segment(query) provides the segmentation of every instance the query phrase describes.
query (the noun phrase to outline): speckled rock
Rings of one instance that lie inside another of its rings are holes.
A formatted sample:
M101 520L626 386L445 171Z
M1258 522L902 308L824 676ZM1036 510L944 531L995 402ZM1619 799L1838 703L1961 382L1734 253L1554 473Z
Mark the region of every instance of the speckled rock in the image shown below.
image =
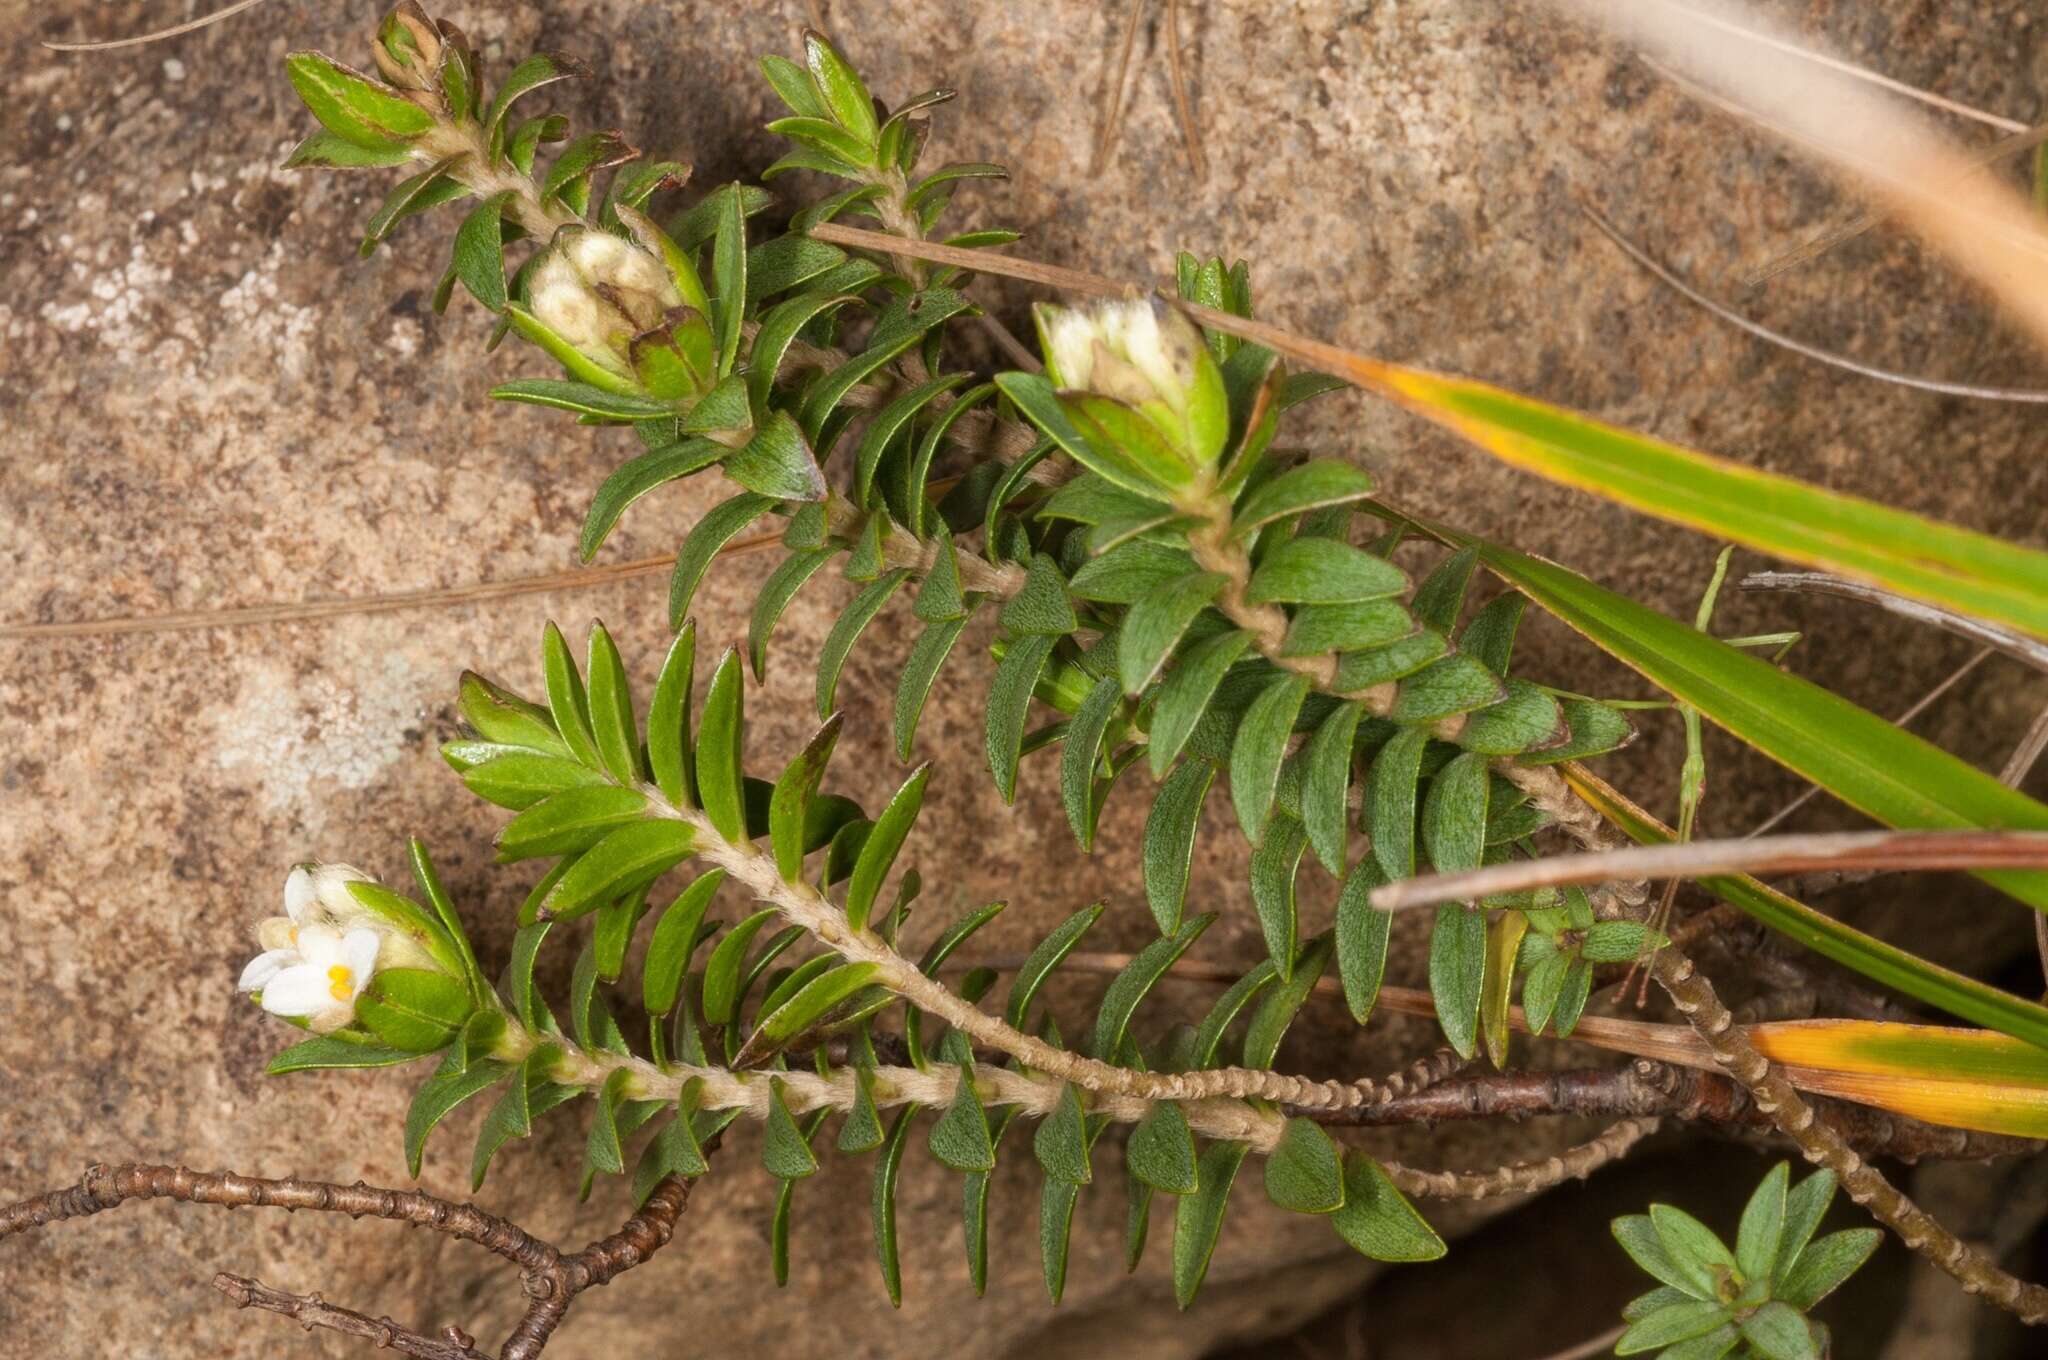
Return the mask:
M962 199L976 221L1020 226L1033 255L1135 278L1156 277L1177 246L1250 258L1266 315L1367 351L1488 378L1766 466L2038 543L2048 483L2036 415L1888 389L1784 358L1659 292L1584 224L1574 196L1588 193L1680 268L1713 283L1842 211L1834 192L1748 133L1532 6L1214 0L1182 6L1210 176L1190 182L1172 123L1157 19L1141 33L1128 122L1106 174L1088 175L1096 107L1123 6L848 0L827 16L884 97L948 82L962 97L938 122L936 154L1009 163L1012 182ZM190 8L117 3L0 10L9 92L0 114L0 621L91 619L501 580L570 566L584 503L627 443L483 397L488 381L540 367L512 348L486 357L478 311L430 312L447 223L412 226L365 264L352 251L380 180L274 169L307 124L280 73L287 49L317 45L357 60L371 10L283 0L176 43L79 59L49 54L38 40L144 29ZM489 867L492 816L434 757L465 664L531 686L541 621L607 620L644 685L666 640L659 585L644 577L481 604L239 629L0 644L0 1198L63 1182L91 1159L143 1159L398 1183L408 1079L392 1072L266 1080L261 1068L286 1035L231 992L289 862L337 857L397 878L408 832L430 842L488 960L502 960L527 875ZM1160 1240L1135 1278L1118 1268L1122 1198L1104 1186L1084 1198L1064 1308L1048 1310L1037 1275L1034 1172L1013 1156L996 1189L991 1297L976 1303L963 1281L955 1178L917 1155L903 1175L905 1307L894 1313L872 1279L864 1167L833 1166L801 1191L792 1282L778 1294L767 1275L769 1186L750 1132L732 1139L668 1256L584 1303L556 1342L559 1354L887 1355L921 1353L1187 1355L1284 1330L1357 1286L1368 1267L1244 1186L1199 1313L1176 1318ZM350 1344L225 1307L204 1282L226 1268L431 1327L457 1321L488 1340L509 1321L510 1278L466 1248L377 1224L144 1206L0 1246L0 1357L348 1355ZM790 48L803 5L741 7L677 0L450 6L496 68L540 45L590 58L602 78L563 96L582 126L620 126L649 151L696 162L700 186L756 171L775 155L755 55ZM1074 862L1050 767L1027 763L1016 807L1002 806L979 767L982 687L956 665L919 738L940 764L919 839L931 921L1000 896L1015 904L986 947L1013 951L1080 903L1107 895L1106 945L1148 937L1134 851L1146 799L1114 799L1097 856ZM1289 436L1370 464L1404 502L1567 560L1668 608L1690 610L1715 545L1512 473L1378 405L1336 397ZM2024 381L2038 364L1948 272L1882 231L1748 302L1764 319L1881 364L1985 382ZM2038 117L2038 22L2015 0L1941 6L1816 5L1827 33L1895 73L2022 118ZM1797 666L1880 710L1897 710L1967 653L1847 606L1734 599L1729 627L1804 629ZM625 1213L617 1186L573 1204L581 1121L559 1117L499 1160L481 1201L550 1236L593 1237ZM808 662L848 590L813 588L790 613L749 747L765 763L795 750L808 719ZM894 785L886 708L908 629L886 620L848 673L844 778L866 799ZM1994 661L1930 718L1928 732L1970 757L1996 761L2043 694ZM1212 806L1195 892L1224 916L1200 955L1241 964L1260 953L1227 809ZM1322 1072L1383 1070L1428 1043L1419 1023L1380 1021L1362 1036L1333 1014L1306 1022L1283 1061ZM1717 740L1708 829L1739 829L1792 789L1768 764ZM1535 1126L1408 1135L1401 1156L1469 1166L1552 1150L1570 1131ZM1979 965L2025 943L2019 911L1944 880L1945 919L1989 922L1929 943ZM716 490L696 483L637 506L605 555L616 562L667 551ZM1528 654L1546 677L1618 693L1634 686L1551 624L1531 622ZM711 641L741 636L756 568L715 569L698 609ZM1647 797L1669 797L1678 739L1658 725L1615 768ZM424 1183L461 1193L474 1108L435 1142ZM1019 324L1025 290L984 283L985 297ZM1192 1013L1205 991L1164 989L1158 1013ZM1411 939L1393 972L1421 977Z

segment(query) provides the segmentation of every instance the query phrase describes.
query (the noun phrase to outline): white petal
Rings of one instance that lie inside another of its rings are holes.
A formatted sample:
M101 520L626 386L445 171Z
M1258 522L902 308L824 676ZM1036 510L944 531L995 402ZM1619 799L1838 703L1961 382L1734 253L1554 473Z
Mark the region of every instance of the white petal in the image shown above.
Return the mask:
M284 969L301 961L296 949L271 949L252 959L242 973L237 985L238 990L245 992L260 991Z
M265 1010L280 1016L301 1018L311 1016L334 1007L335 999L331 992L332 982L325 967L301 963L277 973L262 990L261 1003Z
M1098 332L1092 315L1080 309L1047 306L1042 309L1047 318L1043 327L1048 364L1059 386L1071 390L1088 389L1092 368L1093 346Z
M341 934L327 925L309 925L299 928L298 951L307 964L323 970L341 961Z
M351 977L351 999L362 992L374 972L381 942L379 933L366 928L358 928L349 932L341 942L341 965L349 970Z
M287 878L284 890L284 904L286 912L292 921L304 924L318 918L309 914L317 903L318 897L310 865L301 864L293 868Z
M351 883L372 881L369 875L347 864L322 864L314 867L311 875L314 888L320 903L330 918L344 920L361 914L361 907L348 888Z

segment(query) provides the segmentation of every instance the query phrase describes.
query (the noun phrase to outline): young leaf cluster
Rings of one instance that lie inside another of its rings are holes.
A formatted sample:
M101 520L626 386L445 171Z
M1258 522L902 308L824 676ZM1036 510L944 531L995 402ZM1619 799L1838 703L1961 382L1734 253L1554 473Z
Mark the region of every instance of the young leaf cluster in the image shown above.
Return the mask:
M1615 1348L1620 1356L1654 1352L1663 1360L1718 1360L1733 1355L1749 1360L1819 1360L1828 1353L1828 1329L1805 1314L1851 1276L1874 1252L1882 1233L1869 1227L1814 1236L1837 1188L1833 1172L1822 1170L1792 1187L1788 1163L1779 1163L1764 1179L1743 1210L1734 1251L1694 1217L1669 1205L1652 1205L1648 1213L1613 1220L1614 1235L1631 1258L1661 1285L1632 1301L1623 1312L1629 1325Z

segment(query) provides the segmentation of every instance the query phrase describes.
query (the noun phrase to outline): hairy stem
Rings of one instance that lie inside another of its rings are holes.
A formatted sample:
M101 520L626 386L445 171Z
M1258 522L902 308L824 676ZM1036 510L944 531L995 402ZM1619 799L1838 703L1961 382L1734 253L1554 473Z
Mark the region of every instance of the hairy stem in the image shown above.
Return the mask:
M1016 1028L959 997L938 980L927 976L872 930L850 930L842 911L807 881L785 882L772 860L749 841L727 841L701 812L670 805L655 789L643 788L654 808L689 824L696 833L697 853L850 962L868 962L878 966L876 982L962 1032L973 1043L1008 1054L1039 1073L1083 1087L1093 1093L1175 1101L1255 1098L1314 1108L1350 1108L1377 1099L1380 1087L1370 1080L1322 1081L1260 1069L1225 1068L1179 1073L1147 1072L1121 1067L1060 1048Z

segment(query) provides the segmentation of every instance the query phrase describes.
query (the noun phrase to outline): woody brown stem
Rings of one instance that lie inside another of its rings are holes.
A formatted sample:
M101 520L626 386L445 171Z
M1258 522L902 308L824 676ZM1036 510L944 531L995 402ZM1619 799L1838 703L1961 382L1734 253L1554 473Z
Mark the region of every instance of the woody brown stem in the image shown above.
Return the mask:
M419 1360L491 1360L486 1354L475 1349L471 1338L454 1325L446 1328L440 1338L427 1336L394 1323L389 1317L373 1318L354 1310L327 1303L317 1294L301 1295L273 1288L253 1279L222 1272L215 1275L212 1285L240 1308L254 1307L275 1312L299 1322L307 1331L322 1328L372 1341L377 1348L392 1350Z
M670 1240L690 1197L691 1181L666 1176L621 1228L572 1254L533 1236L517 1225L470 1204L447 1201L423 1192L285 1178L272 1179L143 1164L94 1165L73 1185L0 1208L0 1238L92 1215L132 1200L163 1199L227 1208L271 1207L381 1218L421 1226L480 1245L520 1267L520 1284L529 1305L496 1360L535 1360L577 1296L645 1262ZM299 1295L222 1271L212 1284L239 1307L255 1307L293 1318L308 1330L318 1327L360 1337L419 1360L491 1360L462 1329L450 1325L435 1337L325 1301L318 1293ZM707 1154L717 1147L716 1137L704 1146Z

